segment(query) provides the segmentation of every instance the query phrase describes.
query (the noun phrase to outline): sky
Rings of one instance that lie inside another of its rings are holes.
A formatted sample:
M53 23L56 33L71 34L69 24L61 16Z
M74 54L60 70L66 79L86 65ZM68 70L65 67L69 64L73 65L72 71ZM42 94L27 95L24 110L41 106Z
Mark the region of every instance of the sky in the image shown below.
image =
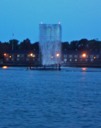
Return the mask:
M0 0L0 41L9 41L9 40L14 38L19 40L20 41L24 40L24 39L28 38L33 42L39 41L39 24L42 22L48 24L55 24L59 22L61 22L62 28L62 41L68 41L79 40L83 38L92 39L97 39L101 40L101 0Z

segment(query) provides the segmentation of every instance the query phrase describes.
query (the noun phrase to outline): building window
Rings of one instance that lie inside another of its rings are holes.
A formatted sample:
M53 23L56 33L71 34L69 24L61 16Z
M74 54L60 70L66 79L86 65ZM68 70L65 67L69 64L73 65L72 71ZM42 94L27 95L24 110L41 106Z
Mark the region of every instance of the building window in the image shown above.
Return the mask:
M74 56L70 55L69 54L69 58L72 58Z
M9 61L9 58L6 58L6 61Z
M99 55L96 55L96 58L99 58Z
M19 55L23 58L24 56L24 54Z
M17 57L19 58L20 56L18 53Z
M67 60L68 59L64 59L65 64Z
M85 59L86 63L88 60L89 59Z
M94 58L94 55L90 55L90 58Z
M82 58L82 55L78 56L81 58Z
M95 60L91 58L91 62L93 62Z
M29 58L26 58L26 61L29 61Z
M75 59L75 63L76 62L79 60Z
M72 62L72 59L68 60L71 62Z
M67 58L67 55L64 55L64 58Z
M14 58L12 58L12 61L14 61Z
M21 59L17 58L17 62L18 61Z
M74 58L78 58L78 55L74 55Z

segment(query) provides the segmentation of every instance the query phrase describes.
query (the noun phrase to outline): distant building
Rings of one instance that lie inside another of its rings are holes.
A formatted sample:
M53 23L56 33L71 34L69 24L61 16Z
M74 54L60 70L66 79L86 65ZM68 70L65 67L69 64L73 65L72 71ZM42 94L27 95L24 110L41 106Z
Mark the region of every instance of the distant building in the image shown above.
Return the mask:
M10 65L14 66L12 65L19 66L27 66L31 65L35 66L40 64L39 56L38 52L33 51L29 50L23 51L24 50L20 50L22 51L18 50L17 51L15 50L11 51L8 51L3 54L4 58L3 56L3 62L0 60L0 64L2 65L2 63L5 65Z
M66 66L74 66L89 67L101 67L101 54L98 52L88 52L84 51L86 52L82 51L66 51L68 52L63 52L62 55L62 64Z
M61 33L62 35L61 25L60 23L56 24L45 24L41 23L39 26L40 36L39 34L40 40L39 38L40 42L40 46L42 58L42 64L44 65L48 65L58 63L60 63L61 57Z

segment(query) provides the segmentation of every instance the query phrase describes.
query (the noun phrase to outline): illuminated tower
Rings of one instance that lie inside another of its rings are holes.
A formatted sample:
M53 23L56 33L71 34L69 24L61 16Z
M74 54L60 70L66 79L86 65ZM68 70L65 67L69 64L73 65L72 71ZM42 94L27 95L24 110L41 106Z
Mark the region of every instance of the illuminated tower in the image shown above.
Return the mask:
M40 38L40 47L42 58L42 64L44 65L59 64L61 61L61 30L62 32L61 28L61 24L60 23L56 24L42 24L42 22L39 26L40 32L40 36L39 34Z

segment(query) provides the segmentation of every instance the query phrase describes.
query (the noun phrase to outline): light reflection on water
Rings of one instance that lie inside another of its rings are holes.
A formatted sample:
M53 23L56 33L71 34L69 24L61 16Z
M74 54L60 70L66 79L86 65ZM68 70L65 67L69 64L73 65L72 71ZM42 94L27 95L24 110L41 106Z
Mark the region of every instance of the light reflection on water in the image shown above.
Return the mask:
M87 71L87 68L83 67L85 68L82 68L82 71Z
M2 69L7 69L8 67L7 66L3 66Z
M101 78L101 69L86 68L86 70L85 70L81 68L63 68L62 71L36 71L26 70L26 68L8 68L7 70L3 70L1 67L0 72L0 128L68 128L100 128L101 126L100 120L101 114Z

